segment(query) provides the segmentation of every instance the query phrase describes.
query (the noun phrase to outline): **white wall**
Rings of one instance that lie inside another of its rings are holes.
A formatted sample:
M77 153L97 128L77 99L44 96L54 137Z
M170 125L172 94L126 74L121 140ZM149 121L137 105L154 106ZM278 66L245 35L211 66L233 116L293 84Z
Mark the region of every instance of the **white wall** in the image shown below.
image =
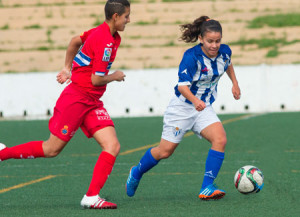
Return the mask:
M272 66L264 65L254 66L234 67L238 78L242 93L242 98L238 101L232 100L230 94L230 82L227 76L220 81L219 97L214 107L218 110L221 105L225 105L226 109L225 112L244 112L246 104L249 107L248 112L267 112L290 111L300 111L300 65L276 65ZM284 105L284 109L280 108Z
M300 65L278 65L274 66L262 65L257 66L235 66L236 73L242 92L242 98L237 101L233 99L231 92L231 83L226 74L221 78L218 88L218 97L213 106L217 113L249 113L287 111L300 111ZM114 82L109 84L106 92L102 99L108 112L112 117L135 116L143 116L162 115L174 91L174 87L177 81L177 68L172 69L125 70L126 77L124 82ZM56 82L56 72L52 73L0 74L0 114L5 118L22 117L25 110L28 118L47 118L46 114L48 110L52 113L56 101L65 85L61 85Z

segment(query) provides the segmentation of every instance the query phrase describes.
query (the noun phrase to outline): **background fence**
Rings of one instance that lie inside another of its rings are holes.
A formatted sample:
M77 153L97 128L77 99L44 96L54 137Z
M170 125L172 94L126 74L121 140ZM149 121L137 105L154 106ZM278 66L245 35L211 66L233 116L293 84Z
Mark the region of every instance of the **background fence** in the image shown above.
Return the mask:
M237 101L233 99L231 91L232 84L226 74L221 78L218 88L218 97L214 105L216 112L221 114L234 113L250 113L288 111L300 111L300 65L259 65L257 66L236 66L235 69L241 90L242 94L241 99ZM177 68L169 69L127 70L123 70L126 74L125 82L115 82L108 84L107 91L102 99L111 116L116 117L149 116L158 116L162 115L170 99L174 92L174 87L177 81ZM0 74L0 116L5 118L20 117L25 116L31 118L46 118L51 115L56 101L65 85L61 85L56 82L56 72L47 73L6 74Z

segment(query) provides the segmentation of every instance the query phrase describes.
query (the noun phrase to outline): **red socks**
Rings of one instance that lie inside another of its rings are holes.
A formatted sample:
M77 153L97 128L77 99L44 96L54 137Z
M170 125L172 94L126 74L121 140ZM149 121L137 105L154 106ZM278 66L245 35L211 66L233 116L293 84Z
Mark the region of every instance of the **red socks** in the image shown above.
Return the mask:
M86 194L88 196L93 196L98 195L100 191L104 185L110 174L114 165L116 159L117 158L107 152L102 151L102 152L99 157L94 168L92 179L88 190Z
M92 179L88 190L86 194L88 196L93 196L98 195L100 191L104 185L110 174L113 168L116 159L117 158L107 152L102 151L98 159L94 168ZM45 157L44 152L42 147L43 141L33 141L27 143L18 145L13 147L8 147L0 151L0 160L2 161L13 158L16 159L30 159L34 158Z
M30 142L22 144L12 147L8 147L0 151L0 160L4 161L5 160L13 158L16 159L31 159L35 158L44 157L44 152L42 147L43 141L33 141L31 142Z

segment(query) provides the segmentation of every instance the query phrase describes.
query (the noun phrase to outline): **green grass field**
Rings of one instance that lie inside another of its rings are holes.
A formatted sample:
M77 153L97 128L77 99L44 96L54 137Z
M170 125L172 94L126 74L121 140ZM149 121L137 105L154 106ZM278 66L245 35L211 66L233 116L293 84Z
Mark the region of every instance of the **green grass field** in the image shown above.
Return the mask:
M155 145L160 139L163 117L131 118L124 118L114 119L119 140L122 146L120 155L117 159L113 172L101 192L101 196L118 204L118 210L82 210L79 203L89 184L94 165L100 152L100 148L92 139L88 140L80 130L59 156L51 159L11 160L1 162L0 173L0 217L57 216L61 217L72 216L141 216L145 217L150 216L249 216L300 216L299 184L300 178L300 112L294 113L275 113L247 116L241 114L233 115L220 115L227 133L228 141L224 163L216 182L228 194L220 201L200 201L197 196L201 186L207 152L211 146L207 141L198 139L195 135L188 134L179 146L172 157L162 162L143 177L136 195L132 198L127 197L125 191L125 184L130 167L137 163L146 150L148 146ZM0 121L0 141L10 146L33 140L43 140L48 138L48 121ZM248 164L256 166L261 169L265 177L265 184L263 189L260 193L251 195L243 195L236 190L233 183L233 177L238 168Z

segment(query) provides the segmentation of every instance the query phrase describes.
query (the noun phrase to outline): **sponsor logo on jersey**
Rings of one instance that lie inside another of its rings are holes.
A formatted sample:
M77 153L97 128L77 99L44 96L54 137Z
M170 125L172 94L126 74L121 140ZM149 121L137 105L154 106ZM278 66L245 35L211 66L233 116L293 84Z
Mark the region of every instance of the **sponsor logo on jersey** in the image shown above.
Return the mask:
M113 45L113 43L109 43L111 44L107 44L107 47L109 47Z
M173 130L173 133L175 137L181 134L181 129L179 127L175 127Z
M107 62L109 62L112 52L112 48L106 48L105 47L103 56L102 61Z
M202 82L204 81L198 81L196 85L197 87L210 88L216 85L217 83L218 82L204 83Z
M61 129L61 133L64 135L67 135L69 131L68 126L66 125Z

